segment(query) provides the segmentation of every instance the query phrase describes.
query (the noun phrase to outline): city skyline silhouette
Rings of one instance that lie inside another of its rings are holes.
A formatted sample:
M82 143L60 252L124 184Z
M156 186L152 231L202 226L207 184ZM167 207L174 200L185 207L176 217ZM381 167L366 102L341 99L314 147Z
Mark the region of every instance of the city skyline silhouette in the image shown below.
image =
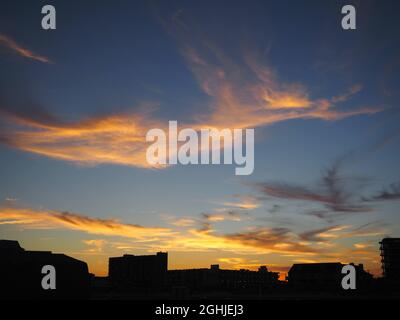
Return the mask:
M0 240L0 262L2 269L8 276L2 283L0 294L1 299L138 299L157 299L161 297L171 299L184 299L236 297L256 297L289 299L310 298L317 294L333 299L361 297L366 298L395 298L400 296L400 238L386 238L381 241L383 277L375 278L363 269L363 265L350 264L356 272L354 287L350 290L343 287L343 264L339 262L295 264L291 267L285 281L279 280L279 273L271 272L266 265L259 267L257 271L243 269L235 270L221 269L217 263L207 268L172 270L168 268L168 252L159 252L154 255L139 255L125 254L120 257L110 257L108 277L100 277L90 274L86 263L62 254L55 254L49 251L28 251L21 247L16 240ZM53 288L43 287L43 267L50 265L54 270Z

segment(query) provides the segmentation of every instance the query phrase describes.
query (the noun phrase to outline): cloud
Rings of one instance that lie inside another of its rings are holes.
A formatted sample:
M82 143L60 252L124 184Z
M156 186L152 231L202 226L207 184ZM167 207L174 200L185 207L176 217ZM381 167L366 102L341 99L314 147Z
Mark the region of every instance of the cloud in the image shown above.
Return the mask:
M376 201L398 200L400 200L400 183L393 183L388 187L383 189L382 191L375 195L371 197L363 197L362 200L367 202Z
M212 250L216 249L229 251L258 253L273 252L292 253L299 252L312 252L316 250L297 243L289 236L290 230L282 228L265 228L234 234L217 234L212 228L211 222L204 222L205 227L201 229L191 229L178 232L167 228L153 227L146 227L138 225L124 223L114 219L105 219L93 218L80 214L66 212L27 208L7 207L0 207L0 225L17 225L25 229L62 229L79 231L90 234L128 238L139 244L144 248L158 250L162 249L180 251ZM89 247L89 252L100 252L106 243L105 239L83 240Z
M298 234L287 228L277 228L254 226L238 232L231 233L219 232L213 228L212 222L204 221L204 228L175 230L166 228L152 227L145 227L133 224L127 224L115 219L105 219L93 218L80 214L39 209L0 207L0 225L16 225L24 229L59 229L72 230L89 234L125 238L118 243L111 239L85 239L81 240L88 247L82 254L89 255L101 255L112 250L124 251L129 250L138 250L142 252L166 251L194 253L198 252L219 253L224 252L231 255L262 255L269 254L278 255L283 259L307 259L320 260L325 258L341 260L346 256L339 252L334 241L343 238L366 237L374 237L382 235L384 231L380 221L371 222L355 228L347 225L338 225L327 228L308 231ZM242 266L256 266L252 261L243 261ZM360 252L366 259L374 253L368 252ZM224 263L237 262L239 267L240 261L226 261ZM364 248L357 248L357 250L367 250Z
M397 128L388 133L378 141L374 144L371 146L370 150L368 150L371 154L378 151L397 140L400 136L400 129L398 128ZM394 116L392 111L392 116L394 121L398 121L398 117L396 113Z
M300 83L287 83L280 81L278 75L270 68L259 61L265 60L255 54L256 50L245 49L241 59L233 60L232 55L228 55L208 38L191 33L187 34L177 26L176 32L178 40L181 46L181 51L200 86L205 93L212 98L210 107L212 112L206 115L201 115L196 117L199 123L219 128L233 127L240 128L251 128L270 125L279 122L294 119L308 119L339 120L351 116L362 114L372 114L382 110L378 107L363 107L347 110L341 110L336 107L348 100L361 91L361 85L357 84L347 89L344 93L327 98L312 98L310 91L306 86ZM189 37L201 39L198 41L188 40Z
M287 228L275 228L259 227L249 231L227 234L222 236L230 241L237 242L247 246L263 249L269 252L273 252L303 254L314 254L319 251L317 249L298 242L296 238L291 234L291 230Z
M190 218L176 218L174 219L169 219L170 221L168 222L172 225L179 227L188 227L192 226L198 222L194 219Z
M87 251L87 252L92 253L100 253L103 251L105 244L106 246L107 241L103 239L94 239L90 240L83 240L82 242L88 246L89 248Z
M329 226L318 229L310 230L299 234L299 236L302 240L309 241L319 242L320 241L325 241L329 239L336 238L339 236L334 232L339 231L340 231L347 228L347 226L343 226L336 225L332 226Z
M3 119L7 124L0 134L0 141L10 146L29 152L82 165L114 164L150 168L155 168L146 161L146 152L148 145L145 140L146 133L151 128L164 128L161 124L152 120L144 113L114 115L93 117L73 123L69 123L58 121L42 121L38 119L28 118L8 112Z
M201 214L201 218L207 222L211 222L230 221L235 221L239 222L240 221L247 220L248 218L248 214L246 213L238 212L231 210L224 210L223 212L211 213L203 213Z
M329 203L333 200L331 200L330 196L317 193L310 190L306 187L300 186L290 185L286 183L258 183L257 185L258 189L267 195L273 197L287 199L298 200L317 201L315 202Z
M44 56L40 55L39 55L28 49L20 45L10 38L5 35L1 34L0 35L0 45L2 45L10 49L17 54L22 57L38 61L44 63L52 63L52 61L48 58Z
M219 258L218 261L224 263L232 265L240 265L246 262L246 259L242 258L234 257L230 258Z
M268 212L274 214L272 213L276 213L279 212L282 208L283 207L277 204L273 204L271 208L268 209Z
M319 185L309 187L284 183L257 183L253 184L257 189L267 196L282 199L306 201L312 203L322 204L325 209L321 210L313 210L305 213L322 219L329 219L330 221L334 218L345 214L371 212L374 209L362 203L357 196L357 194L365 184L365 179L351 176L346 176L340 172L340 160L326 169L322 174Z
M303 255L313 255L317 253L318 249L297 243L294 235L290 234L290 230L282 230L271 228L254 228L250 230L231 234L219 233L209 227L207 230L191 229L167 238L159 243L150 245L148 250L171 250L177 252L208 252L215 251L230 252L236 254L267 254L271 253L282 254L290 254L294 256Z
M366 186L370 185L370 179L357 176L345 175L341 170L342 162L354 157L353 152L341 158L323 171L318 184L309 186L291 184L283 182L274 183L270 182L250 184L264 194L264 199L269 197L294 201L306 201L312 205L317 204L324 206L320 209L314 207L302 213L325 220L331 224L338 218L352 214L376 212L376 209L372 206L375 202L400 200L400 183L394 183L372 196L367 197L360 194Z
M356 249L364 249L372 246L370 244L360 243L355 243L354 246Z
M306 231L299 234L299 238L305 241L319 242L330 241L336 239L352 238L361 237L374 237L383 235L387 232L384 228L386 225L380 221L373 221L362 225L358 227L353 227L349 225L334 225Z
M278 122L296 119L318 119L331 121L362 114L373 114L382 110L380 107L359 107L347 109L340 108L340 104L350 99L361 91L361 86L357 84L349 88L343 93L324 98L314 97L310 89L303 84L295 82L289 83L280 80L278 75L271 67L261 63L264 59L256 54L256 50L248 48L242 50L240 57L225 52L208 38L191 30L190 24L182 22L186 12L180 12L171 20L163 24L178 41L181 53L203 92L209 97L202 114L196 114L186 121L181 123L182 128L188 127L198 130L205 128L253 128L271 125ZM152 117L149 113L123 114L113 114L101 117L91 117L73 122L55 121L52 115L46 119L39 119L34 115L24 115L9 112L3 120L5 125L0 131L0 142L21 150L61 160L90 165L107 164L126 165L144 168L154 168L146 162L146 152L148 145L145 141L146 132L152 128L166 129L168 122ZM27 56L45 61L42 57L27 53Z
M333 103L338 103L347 101L352 96L356 94L362 90L362 85L358 84L356 84L349 88L349 90L343 94L333 97L332 100Z
M233 196L238 200L236 201L229 201L221 202L221 205L228 207L230 207L243 210L252 210L257 209L260 205L259 200L253 197L250 196L238 195Z
M225 258L220 258L219 257L218 262L222 264L222 267L227 264L229 269L246 269L255 270L260 269L258 268L264 264L258 259L249 259L241 257L227 257ZM271 270L271 266L276 273L276 268L278 267L280 272L285 267L278 266L275 264L268 263L268 270Z
M382 221L383 220L376 220L378 221L374 221L368 222L360 226L356 227L355 227L349 232L347 232L346 237L367 237L380 236L384 235L388 233L388 230L386 229L388 225L387 223Z
M26 228L51 229L61 228L85 232L90 234L94 234L112 236L120 236L139 240L151 237L163 237L171 234L171 230L165 228L149 227L145 227L133 224L126 224L114 219L107 219L93 218L83 215L74 213L57 211L43 210L39 210L27 208L7 207L0 207L0 225L13 224L19 225Z

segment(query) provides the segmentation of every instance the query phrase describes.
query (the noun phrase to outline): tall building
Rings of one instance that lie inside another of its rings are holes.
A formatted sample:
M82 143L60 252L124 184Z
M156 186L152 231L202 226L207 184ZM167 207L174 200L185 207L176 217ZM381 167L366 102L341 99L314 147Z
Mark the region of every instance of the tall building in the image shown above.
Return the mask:
M148 255L138 256L126 254L121 257L113 257L109 258L109 278L113 287L119 289L140 290L149 290L159 288L165 286L168 262L168 253L159 252L155 255Z
M61 298L66 299L88 298L90 293L90 275L88 272L88 267L86 263L63 254L55 254L49 251L28 251L20 247L18 241L4 240L0 240L0 297L7 299L21 298L32 299L57 299ZM42 274L42 267L49 264L55 268L55 274L56 290L44 290L42 287L42 280L45 274Z
M384 238L380 243L381 257L383 276L388 279L400 280L400 238Z

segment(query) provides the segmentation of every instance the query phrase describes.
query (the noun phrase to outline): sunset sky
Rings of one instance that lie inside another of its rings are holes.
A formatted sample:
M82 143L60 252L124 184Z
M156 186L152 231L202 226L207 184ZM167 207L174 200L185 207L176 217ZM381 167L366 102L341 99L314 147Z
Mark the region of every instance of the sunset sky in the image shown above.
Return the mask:
M158 251L169 251L169 269L203 267L218 263L223 268L257 268L261 265L285 273L294 262L359 262L376 275L380 274L379 240L387 236L400 237L400 105L400 26L398 1L350 1L357 9L357 29L344 31L341 27L343 1L7 1L0 3L0 238L18 240L25 249L61 252L88 262L91 273L107 275L108 257L125 254L152 254ZM178 165L155 169L146 162L146 132L153 128L168 128L168 120L177 120L179 128L255 128L255 169L251 176L235 176L235 165ZM46 4L53 4L57 11L57 30L41 30L41 7Z

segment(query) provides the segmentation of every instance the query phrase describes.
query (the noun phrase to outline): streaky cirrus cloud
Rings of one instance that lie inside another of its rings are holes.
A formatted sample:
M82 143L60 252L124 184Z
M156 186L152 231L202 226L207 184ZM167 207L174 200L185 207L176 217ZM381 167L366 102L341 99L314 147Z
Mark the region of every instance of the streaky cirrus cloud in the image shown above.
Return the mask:
M124 114L93 117L72 123L58 120L40 119L29 118L6 110L2 110L3 118L3 124L0 131L0 142L7 145L29 152L56 159L72 162L83 165L114 164L150 168L154 167L147 162L146 156L147 144L145 138L148 128L162 128L166 125L150 119L146 113Z
M226 201L219 203L225 207L234 208L242 210L252 210L256 209L260 207L260 203L258 199L254 197L245 195L235 194L237 195L234 195L235 200L233 201Z
M372 221L357 227L353 227L350 225L332 225L320 228L305 231L299 234L299 238L305 241L320 242L324 242L331 241L335 239L353 238L362 237L371 237L382 236L387 232L386 225L380 221Z
M312 204L320 204L324 207L320 209L311 209L305 212L306 215L312 216L326 220L331 223L337 218L351 214L362 213L371 213L377 211L373 206L376 202L389 201L396 201L400 200L400 183L393 183L371 196L365 196L360 194L365 186L369 184L369 179L364 177L344 175L340 169L341 161L336 161L323 172L320 179L320 183L314 186L308 186L289 184L284 182L276 183L269 182L252 184L267 197L277 198L289 200L297 200L310 202Z
M160 237L164 236L171 235L172 231L166 228L150 227L144 227L139 225L123 223L114 219L107 219L93 218L85 215L67 212L34 209L18 207L0 207L0 225L19 225L26 228L37 229L67 229L85 232L91 234L95 234L111 236L120 236L135 239L143 239L156 236Z
M203 229L191 229L184 231L177 235L167 238L163 241L156 244L150 244L149 250L171 250L179 252L209 252L214 251L225 252L229 252L237 254L255 254L255 255L272 253L284 255L289 254L293 256L310 255L314 255L320 252L318 246L308 246L297 242L295 235L290 234L289 230L283 232L273 228L263 227L265 228L254 228L236 233L219 233L211 228Z
M106 244L106 240L102 239L92 239L88 240L83 240L82 242L88 246L87 252L92 253L99 253L103 251L104 247Z
M2 45L13 51L15 53L22 57L38 61L44 63L52 63L52 61L48 58L42 55L37 54L35 53L31 50L24 47L9 37L3 34L0 34L0 45Z
M336 259L342 261L346 258L338 250L335 242L343 237L375 237L383 233L377 229L381 222L371 222L355 228L348 226L335 226L329 229L309 230L300 235L288 228L252 226L238 232L231 233L219 232L212 227L213 222L209 222L209 227L204 230L200 229L186 228L179 226L179 229L174 229L154 227L145 227L133 224L129 224L113 219L105 219L91 218L84 215L66 212L16 207L0 207L0 225L15 225L25 229L57 229L72 230L83 233L113 237L125 238L123 245L118 246L118 250L144 250L149 252L162 250L178 252L223 252L238 255L257 255L274 254L293 261L297 259ZM81 239L88 247L85 254L102 254L104 248L108 241L104 239ZM364 257L370 257L373 252L364 252Z
M349 87L342 93L322 98L313 96L310 89L305 85L299 82L288 83L281 80L275 70L264 62L266 58L259 54L260 50L250 46L242 47L235 52L228 54L208 36L197 29L189 22L185 20L184 14L180 14L177 18L163 21L163 25L176 40L189 67L203 91L211 98L210 108L212 113L195 116L196 120L201 124L206 123L214 127L223 128L227 127L250 128L269 125L278 122L293 119L312 119L337 120L354 115L365 114L371 114L381 111L382 107L370 106L358 106L344 110L339 108L341 103L345 102L361 91L362 87L359 83Z
M385 188L384 188L378 193L370 197L362 197L362 200L367 202L376 201L383 201L400 200L400 183L392 183L391 185Z
M204 128L254 128L294 119L316 119L332 121L363 114L373 114L383 109L379 107L357 106L345 109L339 108L341 103L350 99L361 90L361 86L357 84L347 89L344 93L336 94L326 98L314 97L310 89L300 83L287 83L280 80L277 74L258 57L254 50L244 49L240 59L227 54L210 40L193 32L184 32L180 21L182 14L173 19L170 29L188 66L203 92L211 99L204 107L204 113L194 115L179 125L197 130ZM148 168L152 167L146 161L146 146L145 135L150 128L167 128L167 121L156 119L149 113L113 114L101 117L92 117L74 122L44 120L9 112L2 119L5 124L0 129L0 141L18 149L48 157L80 164L114 164Z
M282 227L271 228L267 227L255 227L250 230L223 235L223 238L231 241L243 244L271 252L289 253L298 255L302 254L307 255L313 255L320 251L316 246L311 246L301 243L298 239L292 232L290 229Z
M231 210L224 208L226 210L217 210L216 212L208 213L202 213L200 218L207 222L211 222L230 221L234 221L238 222L249 219L249 217L248 213L239 212Z
M314 241L316 242L325 241L328 239L337 238L337 233L336 235L335 231L340 231L347 228L347 226L343 226L336 225L332 226L329 226L313 230L310 230L299 234L299 236L302 240L309 241Z
M198 229L187 229L174 230L169 228L153 227L146 227L134 224L127 224L115 219L106 219L92 218L85 215L67 212L19 207L0 207L0 225L16 225L25 229L63 229L98 235L126 238L141 244L142 248L158 250L162 249L178 251L197 251L220 250L239 252L252 252L257 254L270 252L299 254L304 253L314 253L314 249L297 244L290 233L290 229L266 228L232 234L219 234L211 228L211 221L209 228L204 230ZM90 241L85 243L92 246L94 250L100 249L103 242Z
M285 183L275 183L269 182L252 184L266 196L276 198L305 201L322 205L324 209L318 210L312 209L306 214L323 219L327 219L331 221L336 217L346 214L371 212L374 210L373 207L366 205L360 200L359 193L366 184L366 179L361 177L345 175L340 169L341 161L337 161L323 171L318 184L311 186L296 185Z

